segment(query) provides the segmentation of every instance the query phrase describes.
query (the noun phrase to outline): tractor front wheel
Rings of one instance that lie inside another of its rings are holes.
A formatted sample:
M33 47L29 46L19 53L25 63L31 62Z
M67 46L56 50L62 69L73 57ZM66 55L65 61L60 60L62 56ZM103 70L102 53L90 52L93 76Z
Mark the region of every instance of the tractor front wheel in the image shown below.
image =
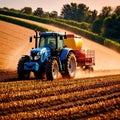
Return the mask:
M47 80L53 80L58 78L58 76L59 68L58 63L56 59L49 59L46 66L46 74Z
M24 64L25 62L29 62L30 60L29 56L25 55L26 56L21 57L20 61L19 59L17 70L18 78L23 79L28 79L30 75L30 71L25 71L24 68Z

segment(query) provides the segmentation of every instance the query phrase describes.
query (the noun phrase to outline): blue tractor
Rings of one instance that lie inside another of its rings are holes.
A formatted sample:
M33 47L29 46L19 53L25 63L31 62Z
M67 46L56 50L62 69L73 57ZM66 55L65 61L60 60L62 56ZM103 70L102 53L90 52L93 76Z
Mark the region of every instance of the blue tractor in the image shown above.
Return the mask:
M44 74L46 74L46 79L49 80L53 80L58 78L58 73L61 73L62 76L69 78L73 78L75 77L76 67L76 58L73 50L64 45L64 39L66 38L66 34L64 34L56 32L43 32L35 31L35 37L34 35L35 43L35 48L33 48L30 52L30 56L26 55L22 56L19 61L18 64L17 69L18 77L21 79L28 79L30 76L30 72L33 72L36 78L41 79L42 79ZM32 37L30 37L30 42L32 42Z

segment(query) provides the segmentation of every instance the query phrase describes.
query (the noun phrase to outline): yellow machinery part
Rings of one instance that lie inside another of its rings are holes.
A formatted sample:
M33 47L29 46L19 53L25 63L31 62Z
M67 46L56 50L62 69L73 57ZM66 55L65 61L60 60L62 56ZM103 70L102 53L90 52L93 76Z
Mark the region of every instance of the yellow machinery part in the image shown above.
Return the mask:
M64 43L68 48L72 48L74 50L81 49L82 47L82 40L83 39L74 37L72 38L68 38L64 39Z

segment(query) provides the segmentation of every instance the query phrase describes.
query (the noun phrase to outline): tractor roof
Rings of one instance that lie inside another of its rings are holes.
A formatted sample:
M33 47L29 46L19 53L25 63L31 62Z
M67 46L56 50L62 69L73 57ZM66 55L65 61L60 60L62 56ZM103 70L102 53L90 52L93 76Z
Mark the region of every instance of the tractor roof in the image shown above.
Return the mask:
M45 35L46 36L53 35L64 36L65 34L57 32L40 32L40 35Z

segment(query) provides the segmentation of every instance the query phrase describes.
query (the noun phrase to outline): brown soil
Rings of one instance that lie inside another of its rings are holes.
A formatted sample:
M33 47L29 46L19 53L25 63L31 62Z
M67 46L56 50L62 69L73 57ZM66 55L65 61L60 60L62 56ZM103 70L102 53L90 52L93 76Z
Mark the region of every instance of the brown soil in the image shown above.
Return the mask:
M32 47L34 47L34 43L29 43L29 37L34 35L34 31L31 30L26 28L22 27L9 23L2 21L0 21L0 70L11 71L15 71L17 66L18 61L22 55L28 54L29 56L29 52ZM84 76L81 74L83 73L85 77L86 76L93 76L96 74L100 75L105 74L103 75L114 74L120 74L120 54L108 48L96 43L89 40L83 37L82 36L83 42L83 49L94 49L96 54L95 57L96 64L94 68L95 69L95 73L84 72L80 70L77 70L77 74L76 77ZM48 28L54 31L65 32L65 31L68 33L70 32L68 31L61 29L48 25L43 24L35 22L34 23ZM31 22L30 20L29 22ZM0 73L1 75L1 71Z
M12 70L16 70L17 63L19 59L22 55L29 54L29 52L33 45L31 47L31 44L29 42L29 36L34 35L34 32L31 30L12 24L6 22L0 21L0 69Z

